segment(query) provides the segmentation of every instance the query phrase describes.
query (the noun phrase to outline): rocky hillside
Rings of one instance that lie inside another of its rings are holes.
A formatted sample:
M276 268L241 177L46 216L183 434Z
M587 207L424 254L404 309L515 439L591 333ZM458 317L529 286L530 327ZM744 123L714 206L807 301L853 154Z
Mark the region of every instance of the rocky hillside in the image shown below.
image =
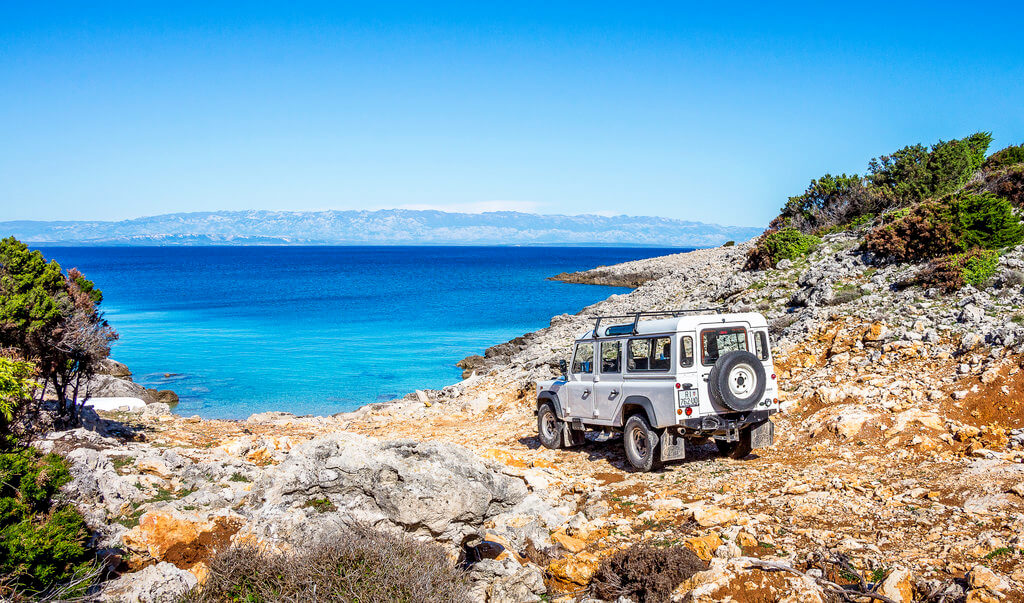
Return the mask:
M695 247L721 244L730 239L744 240L757 234L760 228L728 226L656 217L577 215L542 215L507 211L476 214L394 209L394 210L293 212L283 211L229 211L169 214L120 221L0 222L0 230L25 241L56 244L206 245L215 244L299 244L318 245L361 244L452 245L640 245L674 247Z
M465 381L327 418L268 413L235 422L176 417L158 402L139 413L102 413L81 429L51 434L37 445L69 454L76 479L68 487L124 574L102 592L110 600L153 600L181 592L207 577L211 555L241 541L287 551L351 518L444 544L454 556L471 549L491 551L467 569L476 601L598 600L593 578L609 555L639 542L692 549L708 568L673 586L672 601L835 601L838 585L873 594L848 601L1012 601L1024 599L1024 307L1024 247L1001 255L995 274L983 288L968 286L954 293L905 285L917 265L885 265L859 249L862 232L855 229L826 235L812 253L758 272L743 269L753 242L609 267L572 276L575 282L633 279L639 287L571 315L555 316L550 326L464 361ZM592 314L709 306L764 312L773 328L775 361L785 396L775 446L739 461L719 457L713 445L691 446L686 460L652 473L630 473L617 440L557 451L539 447L534 420L534 380L551 377Z

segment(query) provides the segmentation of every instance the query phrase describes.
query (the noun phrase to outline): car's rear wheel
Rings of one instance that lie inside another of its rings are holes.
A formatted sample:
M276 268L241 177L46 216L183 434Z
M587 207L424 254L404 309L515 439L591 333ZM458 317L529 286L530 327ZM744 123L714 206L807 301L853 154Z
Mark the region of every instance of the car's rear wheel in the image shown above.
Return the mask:
M753 450L751 441L749 428L745 428L740 432L740 436L738 441L729 442L715 438L715 442L719 451L723 455L735 459L742 459L749 455Z
M551 402L545 402L538 406L538 434L542 445L550 449L556 449L561 448L562 440L561 432L562 428L561 421L557 418Z
M641 414L634 414L627 419L624 428L623 437L625 453L628 461L636 470L644 472L649 471L656 465L656 450L658 438L656 433L651 427L647 419Z

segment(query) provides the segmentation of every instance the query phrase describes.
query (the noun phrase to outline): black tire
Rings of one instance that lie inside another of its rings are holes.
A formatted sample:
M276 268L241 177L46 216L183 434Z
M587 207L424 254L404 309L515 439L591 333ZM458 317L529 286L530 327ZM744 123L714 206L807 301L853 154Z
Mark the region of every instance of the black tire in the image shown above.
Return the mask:
M538 406L538 433L539 439L543 446L550 449L558 449L562 447L562 423L557 417L552 404L549 402L544 402Z
M657 464L657 447L656 443L657 435L643 414L634 414L627 419L623 432L623 441L626 457L630 464L637 470L643 472L651 471Z
M766 385L766 377L762 362L752 353L741 350L735 350L723 354L712 367L708 380L709 393L713 400L734 411L747 411L752 409L761 401Z
M727 442L723 440L716 439L715 442L720 453L724 456L738 460L746 457L752 452L752 448L748 430L741 432L739 441L731 442Z

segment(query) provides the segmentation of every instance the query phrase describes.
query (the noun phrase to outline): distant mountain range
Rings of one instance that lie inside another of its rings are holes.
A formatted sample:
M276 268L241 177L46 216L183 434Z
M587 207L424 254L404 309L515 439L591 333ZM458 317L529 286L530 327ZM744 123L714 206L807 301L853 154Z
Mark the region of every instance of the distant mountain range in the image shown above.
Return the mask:
M452 213L439 211L394 209L370 211L229 211L169 214L121 221L0 221L0 236L14 236L25 242L76 245L508 245L577 245L698 247L719 245L729 240L743 241L758 235L762 228L736 227L656 217L577 215L542 215L516 212Z

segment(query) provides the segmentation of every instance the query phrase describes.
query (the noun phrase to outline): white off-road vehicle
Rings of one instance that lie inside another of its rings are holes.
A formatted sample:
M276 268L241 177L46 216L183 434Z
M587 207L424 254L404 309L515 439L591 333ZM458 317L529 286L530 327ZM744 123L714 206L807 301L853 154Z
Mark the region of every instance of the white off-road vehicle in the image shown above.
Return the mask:
M770 446L774 440L774 425L768 418L778 410L778 389L770 349L767 321L760 313L717 313L713 310L703 309L595 317L594 329L576 340L571 363L561 360L562 375L558 380L537 382L537 410L539 438L544 447L557 448L584 444L586 430L597 430L608 436L622 431L626 457L637 470L647 471L660 462L685 458L685 441L713 438L723 454L742 459L754 449Z

